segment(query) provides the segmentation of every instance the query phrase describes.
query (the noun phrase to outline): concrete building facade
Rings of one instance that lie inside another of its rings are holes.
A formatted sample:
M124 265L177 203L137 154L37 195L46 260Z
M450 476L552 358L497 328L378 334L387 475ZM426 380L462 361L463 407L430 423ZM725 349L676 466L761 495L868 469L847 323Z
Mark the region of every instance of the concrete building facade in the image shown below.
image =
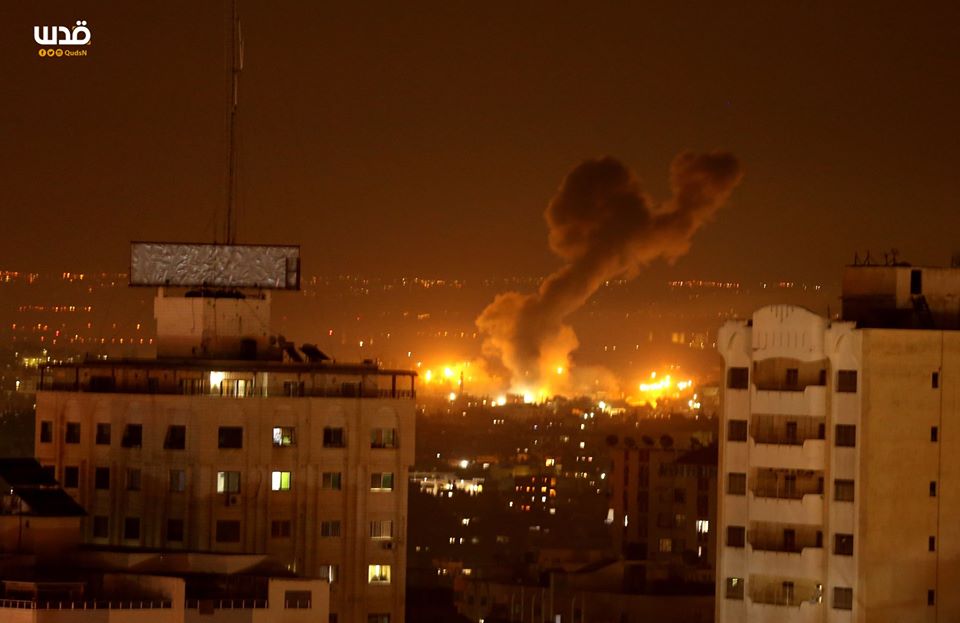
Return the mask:
M960 577L960 445L960 335L946 305L923 302L922 278L912 277L916 289L903 303L872 294L875 284L911 283L912 267L850 267L844 277L845 318L848 300L856 300L848 321L830 321L804 309L785 305L759 309L750 320L727 322L720 331L717 347L725 361L722 409L717 597L717 621L917 621L951 621L960 619L960 596L952 588ZM868 306L872 298L885 301L878 314ZM937 291L937 301L950 301L952 296Z

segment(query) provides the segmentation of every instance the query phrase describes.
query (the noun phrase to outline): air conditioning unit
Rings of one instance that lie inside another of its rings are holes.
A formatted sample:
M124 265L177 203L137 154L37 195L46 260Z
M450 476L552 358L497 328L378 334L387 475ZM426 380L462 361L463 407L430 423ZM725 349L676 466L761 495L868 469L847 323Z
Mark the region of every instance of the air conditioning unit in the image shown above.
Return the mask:
M392 550L394 545L393 542L388 541L386 542L381 543L381 547L386 550Z
M238 504L238 497L228 493L225 497L225 506L232 506Z

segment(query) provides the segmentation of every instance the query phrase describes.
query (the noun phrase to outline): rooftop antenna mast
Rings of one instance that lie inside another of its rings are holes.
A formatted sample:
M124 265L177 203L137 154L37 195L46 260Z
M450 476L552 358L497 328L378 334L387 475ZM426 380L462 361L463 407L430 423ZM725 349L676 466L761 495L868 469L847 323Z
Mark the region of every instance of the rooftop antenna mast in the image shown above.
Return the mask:
M238 5L238 0L232 0L230 56L231 54L229 115L228 164L227 197L225 232L224 244L234 244L236 236L236 208L238 155L237 142L237 129L239 94L239 79L243 66L243 44Z

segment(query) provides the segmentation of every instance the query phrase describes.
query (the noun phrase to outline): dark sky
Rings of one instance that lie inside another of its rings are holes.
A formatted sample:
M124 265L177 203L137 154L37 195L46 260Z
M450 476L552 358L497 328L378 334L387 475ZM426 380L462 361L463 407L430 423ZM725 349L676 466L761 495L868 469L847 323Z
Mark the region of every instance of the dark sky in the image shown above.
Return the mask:
M742 161L747 174L728 207L696 237L692 252L664 276L833 281L855 250L899 248L904 260L943 265L959 247L957 205L960 170L960 6L956 3L879 3L555 2L246 2L241 3L247 62L242 76L240 242L302 244L305 272L452 277L546 273L558 264L547 249L542 210L567 171L588 156L614 155L632 166L656 197L664 198L668 162L681 150L731 149ZM124 269L131 239L211 240L224 203L227 2L5 2L0 10L0 269ZM68 24L87 19L93 37L87 59L40 59L32 26Z

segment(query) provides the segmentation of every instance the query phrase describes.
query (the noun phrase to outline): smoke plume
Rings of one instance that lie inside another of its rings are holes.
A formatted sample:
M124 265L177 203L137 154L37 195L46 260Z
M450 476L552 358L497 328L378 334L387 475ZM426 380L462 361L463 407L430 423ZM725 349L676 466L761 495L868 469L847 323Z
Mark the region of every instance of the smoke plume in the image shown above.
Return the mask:
M709 154L682 153L673 160L670 171L672 197L658 206L643 191L637 179L625 165L612 157L585 161L569 172L545 212L551 249L565 263L545 279L536 293L507 292L498 295L475 321L484 338L482 352L491 371L509 381L513 389L563 386L557 377L569 371L571 354L579 344L573 329L565 322L568 316L587 302L605 280L618 277L632 278L642 268L659 257L671 262L688 252L693 235L724 203L741 178L739 162L730 154L717 152Z

